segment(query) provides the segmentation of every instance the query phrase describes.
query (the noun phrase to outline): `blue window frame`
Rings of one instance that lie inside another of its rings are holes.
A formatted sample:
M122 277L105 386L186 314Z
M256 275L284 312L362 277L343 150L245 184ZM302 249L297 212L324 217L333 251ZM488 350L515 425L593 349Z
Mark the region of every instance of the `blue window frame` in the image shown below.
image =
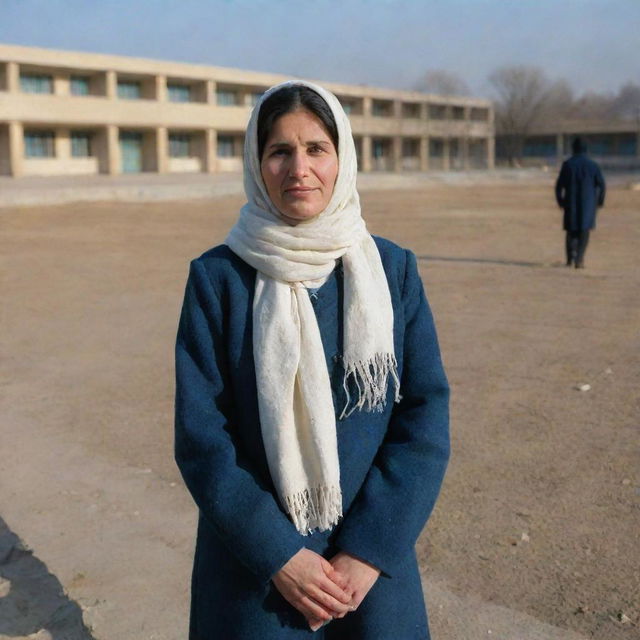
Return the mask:
M168 99L172 102L191 102L191 89L188 85L170 84L167 87Z
M119 98L124 99L132 99L130 100L140 99L142 94L141 83L137 81L118 81L118 85L117 92Z
M71 131L71 153L72 157L91 157L91 135L89 132L77 131Z
M20 79L20 83L21 91L26 93L53 94L53 81L52 76L39 74L21 74Z
M188 134L169 134L169 156L176 158L183 158L191 156L191 136Z
M70 81L70 91L71 95L80 96L85 96L90 94L90 78L85 76L71 76Z
M55 133L52 131L24 131L24 152L26 158L48 158L55 157Z

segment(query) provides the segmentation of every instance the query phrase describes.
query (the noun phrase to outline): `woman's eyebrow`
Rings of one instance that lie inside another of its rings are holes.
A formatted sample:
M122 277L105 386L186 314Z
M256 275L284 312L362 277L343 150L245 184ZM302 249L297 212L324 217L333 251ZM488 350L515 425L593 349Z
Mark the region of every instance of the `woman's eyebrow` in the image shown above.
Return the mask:
M284 147L288 147L291 145L287 142L275 142L268 145L269 150L270 149L273 148Z

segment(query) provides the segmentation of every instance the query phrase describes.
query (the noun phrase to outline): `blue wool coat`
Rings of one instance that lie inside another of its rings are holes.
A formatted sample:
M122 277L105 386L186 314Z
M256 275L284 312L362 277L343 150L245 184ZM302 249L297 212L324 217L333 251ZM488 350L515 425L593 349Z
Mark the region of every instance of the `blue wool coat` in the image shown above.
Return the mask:
M564 162L556 182L555 189L556 199L560 207L564 209L563 226L564 230L574 232L589 230L595 228L597 207L604 205L605 191L605 182L598 164L589 158L583 153L577 153Z
M337 419L344 405L342 355L342 328L343 286L340 266L311 298L322 337L331 382L336 416L344 518L332 531L301 536L280 505L270 477L260 429L252 339L252 304L256 271L223 245L212 249L191 263L177 337L175 449L177 463L200 512L193 572L190 640L285 640L301 638L364 640L422 640L430 638L414 545L436 501L449 456L448 415L449 389L441 361L435 329L413 254L388 241L375 238L389 284L394 312L394 340L400 375L402 400L394 405L390 388L386 408L382 413L356 412L344 420ZM313 634L300 614L283 599L269 579L304 546L330 559L339 549L364 559L383 572L357 611L331 623Z

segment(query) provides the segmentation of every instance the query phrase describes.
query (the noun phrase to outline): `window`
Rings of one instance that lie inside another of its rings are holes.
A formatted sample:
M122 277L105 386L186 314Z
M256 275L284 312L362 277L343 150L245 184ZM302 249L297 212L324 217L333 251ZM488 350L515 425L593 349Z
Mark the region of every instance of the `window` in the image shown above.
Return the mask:
M403 103L402 108L402 114L404 118L419 119L421 114L420 105L419 103Z
M372 142L372 154L374 158L384 158L387 154L387 141L382 139L373 139Z
M440 105L430 104L428 108L429 116L430 119L441 120L446 118L446 105Z
M465 111L464 107L460 106L454 106L452 109L452 116L453 120L464 120L465 116Z
M233 136L229 135L218 135L217 142L217 157L234 157L234 140Z
M403 157L418 157L420 154L420 143L418 139L410 138L404 138L402 141L402 153Z
M26 93L32 93L49 94L53 93L53 78L49 75L25 74L21 74L20 81L21 90Z
M636 136L624 136L624 134L620 140L619 138L618 147L618 153L621 155L636 155L637 143Z
M238 96L237 92L230 90L217 90L216 95L217 105L222 106L230 106L237 105L238 101Z
M392 115L392 103L388 101L376 100L372 100L372 115L378 117L388 117Z
M77 131L71 131L71 153L72 157L91 157L91 134L87 132Z
M119 98L124 99L140 99L142 91L140 82L134 81L118 81L118 85L117 92Z
M170 84L167 87L168 97L169 101L174 102L191 102L191 89L188 85Z
M471 109L470 118L473 121L488 121L489 117L489 110L481 108L475 107Z
M55 135L53 131L25 131L24 136L24 143L25 157L30 158L42 158L55 157Z
M72 95L81 96L89 95L90 91L90 78L82 76L71 76L70 81L70 91Z
M435 158L444 157L444 139L430 138L429 141L429 155Z
M190 157L191 137L189 134L169 134L169 156L175 158L181 158Z
M348 96L337 96L344 110L347 115L362 115L363 111L363 100L361 99Z

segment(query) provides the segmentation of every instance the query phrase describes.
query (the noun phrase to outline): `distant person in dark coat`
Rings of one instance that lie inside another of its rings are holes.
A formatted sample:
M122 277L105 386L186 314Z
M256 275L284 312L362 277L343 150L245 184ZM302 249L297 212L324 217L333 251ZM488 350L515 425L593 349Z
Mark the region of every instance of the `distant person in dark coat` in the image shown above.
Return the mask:
M575 265L575 268L584 268L584 257L589 239L590 230L595 228L597 207L604 205L605 191L605 182L598 164L586 156L587 146L581 138L575 138L572 144L573 156L567 160L563 164L555 186L555 194L558 205L564 209L564 216L563 227L566 232L566 262L567 266Z

